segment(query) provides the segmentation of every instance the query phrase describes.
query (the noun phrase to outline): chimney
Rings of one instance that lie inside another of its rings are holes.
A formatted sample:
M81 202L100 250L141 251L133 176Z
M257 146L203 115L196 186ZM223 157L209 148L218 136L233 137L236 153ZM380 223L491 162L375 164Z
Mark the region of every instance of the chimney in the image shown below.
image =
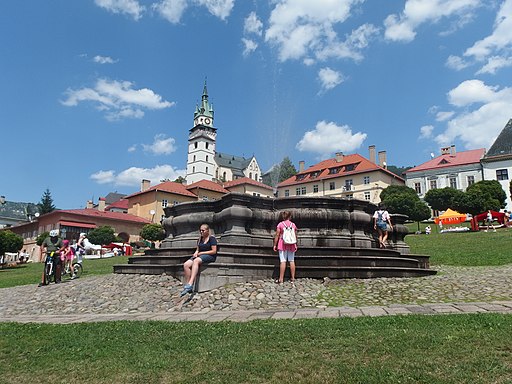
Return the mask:
M450 154L450 147L445 147L441 148L441 155L446 155Z
M93 208L93 204L92 200L88 200L86 204L86 209L91 209Z
M341 152L337 152L335 155L336 162L338 162L338 163L343 161L343 153Z
M303 172L305 168L305 161L301 160L303 161L299 161L299 172Z
M104 197L100 197L98 201L98 208L97 206L98 211L105 211L106 203L106 201Z
M455 156L456 154L456 147L455 145L451 145L450 150L450 154L451 156Z
M375 145L370 145L369 148L369 159L372 163L376 164L376 149Z
M143 192L147 190L150 186L150 180L144 179L142 179L141 186L141 192Z
M387 168L387 162L386 151L379 151L378 154L378 159L379 163L378 165L384 168Z

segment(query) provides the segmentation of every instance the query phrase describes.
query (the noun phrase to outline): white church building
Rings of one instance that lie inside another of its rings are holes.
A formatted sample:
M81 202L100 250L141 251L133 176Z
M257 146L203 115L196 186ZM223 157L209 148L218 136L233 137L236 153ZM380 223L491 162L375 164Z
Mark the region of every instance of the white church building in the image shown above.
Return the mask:
M201 105L197 105L194 114L193 126L189 131L187 166L186 179L187 185L203 180L222 182L224 183L246 177L256 181L261 181L262 172L255 157L247 158L219 152L216 151L217 128L214 127L214 113L213 104L209 103L206 81L203 90Z

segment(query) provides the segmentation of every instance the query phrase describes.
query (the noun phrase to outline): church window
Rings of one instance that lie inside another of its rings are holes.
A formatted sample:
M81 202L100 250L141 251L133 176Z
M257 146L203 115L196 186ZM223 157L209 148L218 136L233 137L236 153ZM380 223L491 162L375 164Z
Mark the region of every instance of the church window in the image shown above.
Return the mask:
M208 167L206 167L206 174L208 174Z
M193 160L195 163L196 159L196 155L193 156Z
M194 144L194 148L197 149L198 148L198 144L196 141Z
M206 154L206 162L208 162L209 158L208 154L207 156Z
M252 172L249 173L249 178L252 179Z
M195 172L195 166L193 166L192 171L194 174Z
M223 172L223 180L226 181L227 181L226 178L226 172Z
M254 180L255 178L256 182L258 179L258 175L256 172Z
M209 144L207 141L205 144L206 150L207 148L208 150Z

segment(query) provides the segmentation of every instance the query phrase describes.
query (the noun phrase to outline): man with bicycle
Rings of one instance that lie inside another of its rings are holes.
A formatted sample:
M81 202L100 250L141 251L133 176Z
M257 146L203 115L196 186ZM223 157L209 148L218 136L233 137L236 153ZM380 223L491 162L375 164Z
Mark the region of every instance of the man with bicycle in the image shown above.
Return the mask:
M51 230L48 237L45 238L41 246L43 254L46 254L46 258L52 257L55 284L61 283L61 267L60 252L63 247L63 242L59 235L59 230ZM46 281L45 273L45 269L44 267L41 283L37 286L41 286L49 284L49 281ZM43 266L46 267L46 260Z

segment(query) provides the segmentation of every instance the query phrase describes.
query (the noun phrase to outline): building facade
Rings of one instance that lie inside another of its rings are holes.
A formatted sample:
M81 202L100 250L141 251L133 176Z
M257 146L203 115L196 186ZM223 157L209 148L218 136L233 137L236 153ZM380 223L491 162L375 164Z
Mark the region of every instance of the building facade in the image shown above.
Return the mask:
M379 165L375 163L375 146L370 146L370 155L371 161L358 154L344 155L338 152L335 158L325 160L304 170L304 162L299 163L299 172L295 175L277 185L277 197L300 196L327 196L352 199L366 200L376 204L380 202L380 194L382 190L391 185L405 185L404 179L387 170L385 162L386 156L385 152L379 152Z
M479 149L457 152L454 144L450 147L441 148L441 154L422 164L410 169L405 172L406 185L415 190L420 198L424 198L425 194L432 189L439 189L449 187L459 190L464 191L471 185L479 181L483 180L481 161L485 154L485 149Z

